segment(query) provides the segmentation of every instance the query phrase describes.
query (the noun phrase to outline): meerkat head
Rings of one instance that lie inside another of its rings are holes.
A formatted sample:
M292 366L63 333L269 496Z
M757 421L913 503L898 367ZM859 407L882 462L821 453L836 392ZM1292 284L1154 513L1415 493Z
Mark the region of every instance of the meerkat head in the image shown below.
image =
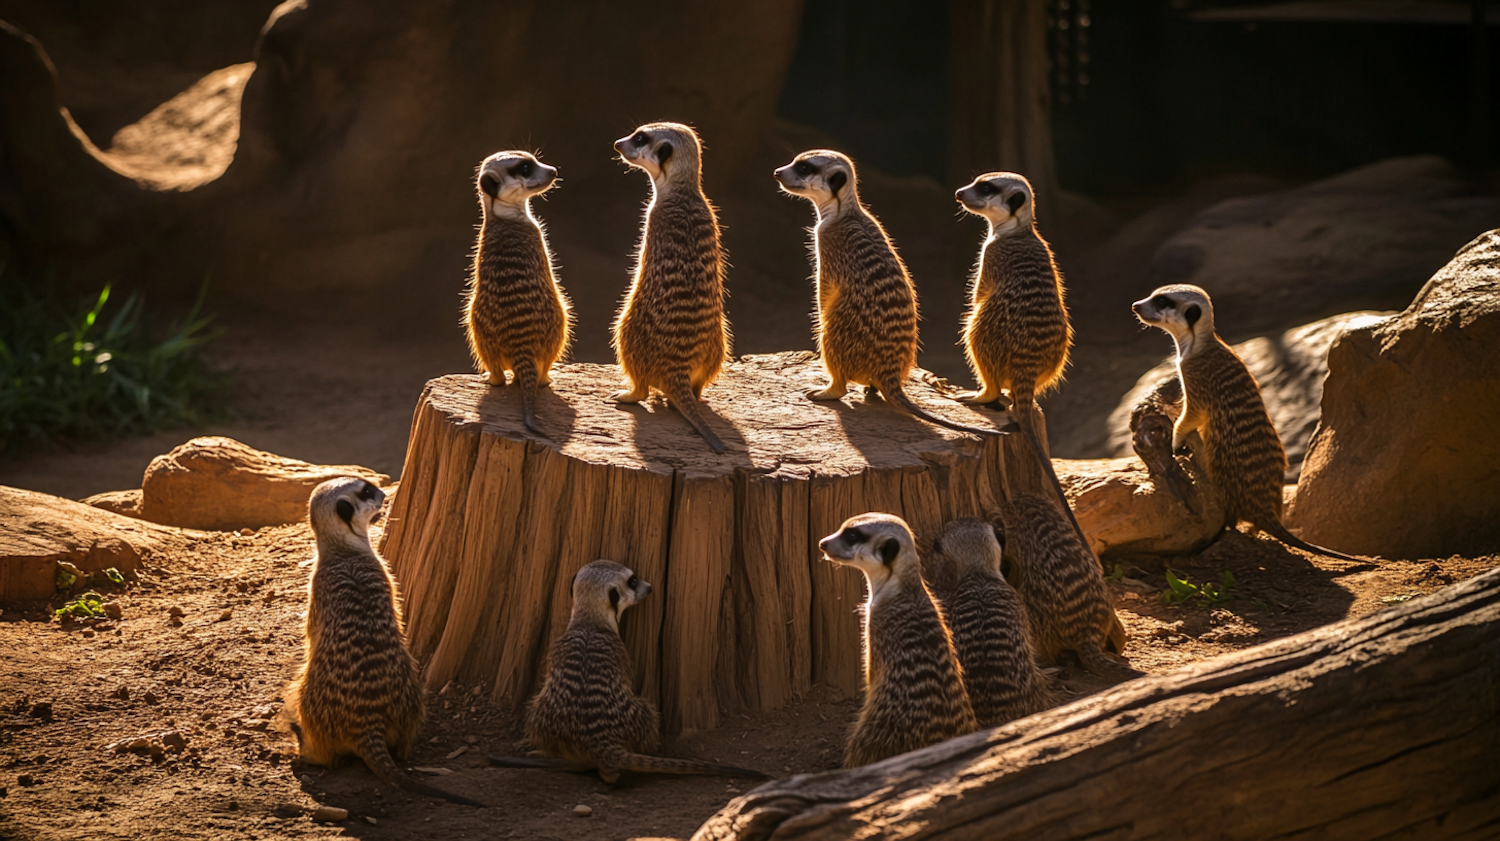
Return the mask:
M773 171L773 175L786 193L808 199L815 205L820 219L836 215L844 209L859 206L854 162L848 156L832 150L812 150L798 155L792 162Z
M557 183L557 168L542 163L533 155L524 151L515 150L495 153L484 160L479 167L477 184L486 212L499 216L523 216L527 214L530 199L547 191Z
M1198 344L1199 340L1214 335L1214 320L1211 299L1202 288L1184 283L1158 287L1150 296L1132 304L1132 309L1143 324L1160 328L1170 334L1176 342L1179 358L1186 358Z
M617 633L620 618L626 609L645 599L652 592L652 586L638 577L631 569L613 561L597 560L583 567L575 576L572 588L574 617L587 617L592 620L603 622Z
M983 217L990 223L991 236L998 236L1015 231L1029 229L1034 225L1034 193L1028 180L1017 173L1005 172L993 172L981 176L955 193L956 200L969 212Z
M616 141L613 146L623 161L629 165L643 170L652 178L653 184L659 190L678 183L698 184L702 145L699 136L691 127L679 123L662 122L642 125L633 133Z
M314 489L309 501L309 519L320 546L325 543L342 544L368 549L369 545L368 527L379 519L386 494L368 481L353 477L343 477L323 482Z
M871 512L846 519L839 531L820 540L819 547L829 561L859 569L868 579L872 602L883 592L884 585L908 568L919 563L912 532L904 520L894 515Z
M1001 570L1003 551L1003 534L988 522L977 518L962 518L948 523L932 546L933 551L952 559L958 569L981 567L999 574Z

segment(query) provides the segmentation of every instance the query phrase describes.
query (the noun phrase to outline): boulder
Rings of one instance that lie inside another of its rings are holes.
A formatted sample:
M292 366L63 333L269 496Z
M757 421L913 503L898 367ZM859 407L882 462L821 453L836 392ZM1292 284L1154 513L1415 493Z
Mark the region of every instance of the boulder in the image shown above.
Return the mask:
M144 559L180 537L175 530L105 511L85 504L40 493L0 486L0 601L50 598L55 593L58 562L67 563L88 574L113 567L127 574L137 570Z
M209 530L230 530L279 525L300 521L307 516L307 502L314 487L328 479L343 476L360 476L377 485L387 485L389 477L364 467L316 465L260 451L227 437L198 437L151 461L143 478L139 516L149 521L179 527Z
M1102 559L1112 555L1143 554L1181 554L1195 552L1207 546L1222 529L1223 511L1211 495L1200 495L1198 502L1200 510L1196 516L1171 494L1156 487L1142 462L1133 456L1128 458L1081 460L1054 459L1054 467L1079 523L1096 555ZM1195 481L1202 478L1192 463L1184 461L1184 467Z
M1465 246L1425 286L1408 308L1395 317L1346 331L1329 351L1321 419L1310 443L1288 524L1306 540L1346 552L1408 558L1490 553L1500 548L1500 406L1500 230L1488 231Z
M1334 316L1294 328L1278 335L1257 337L1233 346L1260 384L1265 402L1282 440L1289 462L1287 481L1295 482L1300 472L1307 441L1318 421L1328 349L1344 330L1376 324L1393 313L1362 311ZM1111 455L1119 457L1131 454L1129 419L1133 407L1161 382L1176 375L1175 363L1169 359L1144 374L1111 414L1109 419Z
M142 497L141 489L126 490L100 493L83 499L82 503L103 510L130 517L140 517L140 509Z

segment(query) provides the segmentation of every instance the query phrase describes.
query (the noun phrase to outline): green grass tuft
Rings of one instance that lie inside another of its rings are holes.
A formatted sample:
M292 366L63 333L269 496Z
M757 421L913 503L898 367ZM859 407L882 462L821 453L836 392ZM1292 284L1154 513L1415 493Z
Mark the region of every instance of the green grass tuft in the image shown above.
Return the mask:
M200 314L202 295L189 316L160 337L144 322L144 298L134 293L117 302L110 286L72 306L60 303L49 284L39 295L4 265L0 265L0 450L11 450L26 444L144 433L172 427L200 424L222 414L228 391L228 375L208 368L200 352L215 336L208 328L210 318Z

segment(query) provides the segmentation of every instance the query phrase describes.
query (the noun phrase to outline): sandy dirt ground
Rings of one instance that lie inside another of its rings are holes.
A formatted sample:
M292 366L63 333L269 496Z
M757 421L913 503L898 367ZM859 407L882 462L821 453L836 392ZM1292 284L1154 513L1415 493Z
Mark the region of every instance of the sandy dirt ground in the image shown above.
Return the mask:
M302 764L281 712L282 692L301 654L301 622L313 548L309 527L298 524L244 534L185 532L180 543L152 557L139 580L115 589L124 609L121 619L63 625L50 617L54 604L5 605L0 621L0 837L23 839L239 839L304 837L562 839L683 838L749 785L718 778L627 777L613 788L591 775L489 768L484 754L520 751L518 720L479 701L485 687L451 685L428 696L429 718L410 765L448 770L430 781L491 805L483 810L410 795L383 785L358 763L330 769ZM1236 581L1228 599L1214 604L1161 602L1167 586L1161 561L1122 562L1110 589L1132 640L1127 654L1134 665L1154 674L1351 616L1363 615L1500 565L1500 556L1401 561L1356 565L1303 555L1264 538L1229 535L1199 555L1174 560L1174 572L1194 583ZM836 768L857 703L817 687L809 696L782 710L755 714L730 711L719 730L666 739L665 752L752 767L777 776ZM179 732L185 747L155 757L109 749L119 741ZM1077 697L1104 687L1076 669L1062 669L1056 676ZM319 822L311 814L321 805L349 810L344 821ZM590 807L587 818L573 815L577 806Z

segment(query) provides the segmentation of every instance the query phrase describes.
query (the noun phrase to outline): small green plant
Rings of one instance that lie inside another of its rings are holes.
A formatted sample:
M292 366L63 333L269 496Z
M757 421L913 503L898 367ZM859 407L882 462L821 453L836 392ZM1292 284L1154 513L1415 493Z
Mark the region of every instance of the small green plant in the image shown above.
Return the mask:
M110 285L73 307L60 303L50 281L37 292L0 263L0 450L9 450L26 443L138 433L200 423L217 414L227 392L228 375L209 369L202 359L201 350L214 336L208 329L209 318L201 315L202 294L189 316L160 337L147 328L142 297L133 293L113 307Z
M1407 593L1398 595L1381 597L1380 601L1385 604L1390 605L1403 603L1419 595L1415 593Z
M1116 564L1111 572L1105 576L1107 581L1117 582L1122 581L1125 577L1125 571L1121 564Z
M1204 608L1239 598L1232 592L1236 581L1230 571L1223 571L1218 585L1208 581L1200 585L1194 584L1184 578L1179 578L1168 568L1165 575L1169 588L1161 594L1161 600L1166 604L1193 602Z
M60 619L66 616L78 618L92 618L103 617L107 614L103 607L103 598L99 593L92 591L86 591L54 612Z

